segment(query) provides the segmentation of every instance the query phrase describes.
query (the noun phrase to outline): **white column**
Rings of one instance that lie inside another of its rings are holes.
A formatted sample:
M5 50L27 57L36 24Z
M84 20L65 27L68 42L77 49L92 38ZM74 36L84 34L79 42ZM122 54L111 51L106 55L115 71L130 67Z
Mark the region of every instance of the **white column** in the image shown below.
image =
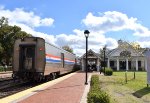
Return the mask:
M145 56L145 69L147 72L147 58Z
M126 71L128 71L128 58L126 58Z
M99 58L97 60L97 70L98 72L100 68L98 67L100 67Z
M138 58L136 58L136 71L138 71Z
M85 69L84 67L85 63L84 65L84 59L83 57L81 62L82 64L82 71L86 71L83 69Z
M117 71L119 71L119 59L117 57Z
M110 67L110 59L108 57L107 66L109 69Z

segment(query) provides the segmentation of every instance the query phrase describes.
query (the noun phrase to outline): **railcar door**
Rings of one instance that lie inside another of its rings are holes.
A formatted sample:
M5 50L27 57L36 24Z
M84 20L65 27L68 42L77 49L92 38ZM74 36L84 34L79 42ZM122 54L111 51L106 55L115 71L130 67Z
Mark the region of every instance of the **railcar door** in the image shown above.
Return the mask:
M35 45L20 45L20 49L19 62L19 69L20 67L19 71L20 70L23 72L31 72L35 71Z

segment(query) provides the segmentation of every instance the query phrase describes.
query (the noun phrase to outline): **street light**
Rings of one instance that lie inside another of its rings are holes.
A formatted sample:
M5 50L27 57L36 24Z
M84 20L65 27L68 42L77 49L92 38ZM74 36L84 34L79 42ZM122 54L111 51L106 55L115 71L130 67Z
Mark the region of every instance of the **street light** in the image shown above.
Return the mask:
M85 85L88 85L87 80L87 55L88 43L88 37L90 32L87 30L85 30L84 33L86 40L86 74Z
M105 61L105 57L106 45L103 47L104 57L104 76L105 74L105 68L106 64Z

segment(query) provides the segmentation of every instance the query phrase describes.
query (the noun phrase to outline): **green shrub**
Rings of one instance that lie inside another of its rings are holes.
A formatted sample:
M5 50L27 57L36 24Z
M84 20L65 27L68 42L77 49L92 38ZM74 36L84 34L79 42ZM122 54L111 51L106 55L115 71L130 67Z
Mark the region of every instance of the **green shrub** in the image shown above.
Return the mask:
M131 67L131 70L134 71L137 69L135 67Z
M109 76L113 74L113 70L110 68L105 68L105 75L108 75Z
M104 92L103 91L99 91L95 92L94 90L94 92L92 91L88 93L88 96L87 101L88 99L87 103L110 103L110 99L108 95Z
M91 78L91 85L90 83L91 86L99 84L99 76L97 75L93 75Z
M87 101L87 103L109 103L110 102L110 98L109 97L105 92L101 91L100 86L99 80L99 76L97 75L93 75L91 78L90 90L88 94Z
M3 71L4 71L4 69L1 65L0 67L0 72Z
M99 91L100 89L99 80L99 76L97 75L93 75L91 78L91 84L90 82L91 89L90 87L91 91Z
M81 69L80 66L81 65L74 65L73 68L72 72L73 72L77 71Z
M139 66L138 71L145 71L145 68L144 67L140 67Z

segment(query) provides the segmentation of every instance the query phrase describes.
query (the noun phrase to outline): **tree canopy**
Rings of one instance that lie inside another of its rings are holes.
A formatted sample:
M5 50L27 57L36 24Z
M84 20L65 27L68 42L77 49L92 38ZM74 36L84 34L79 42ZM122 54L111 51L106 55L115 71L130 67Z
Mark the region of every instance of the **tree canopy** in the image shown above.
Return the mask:
M67 45L66 45L62 47L63 49L71 53L73 53L73 49Z
M140 49L141 47L139 43L135 42L131 42L130 45L135 49Z
M99 52L100 54L100 58L103 59L104 59L104 52L103 48L100 48ZM107 56L107 55L109 51L109 50L105 45L105 56Z
M16 26L10 26L8 23L8 19L4 17L1 17L0 20L0 62L3 60L8 65L11 60L13 51L13 46L16 39L25 37L29 37L32 35L25 32L26 31L21 31L21 28L15 25Z

